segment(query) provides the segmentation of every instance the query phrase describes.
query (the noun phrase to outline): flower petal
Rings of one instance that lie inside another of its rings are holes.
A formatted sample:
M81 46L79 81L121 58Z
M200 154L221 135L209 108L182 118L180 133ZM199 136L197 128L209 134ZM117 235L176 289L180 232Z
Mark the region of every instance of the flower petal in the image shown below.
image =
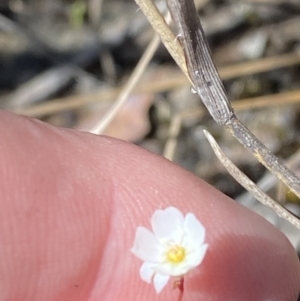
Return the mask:
M176 264L174 264L167 262L162 263L154 266L153 268L156 274L157 273L172 276L180 276L186 274L191 268L184 260L183 262Z
M190 248L197 248L202 244L204 243L205 235L205 229L204 227L195 216L194 214L190 213L188 213L185 218L184 221L184 230L185 232L183 244L187 247Z
M157 273L156 273L154 277L154 286L157 293L158 295L166 285L168 282L170 278L170 276L165 275Z
M168 240L172 239L175 243L180 242L182 236L183 230L184 215L175 207L169 207L164 210L156 210L153 215L151 219L151 223L153 231L156 237L161 240L167 239Z
M154 272L150 263L146 262L144 262L141 267L140 270L140 276L145 282L150 283L152 282L152 278L154 274Z
M196 250L195 250L189 254L188 255L186 259L186 264L189 268L190 269L195 267L199 265L203 260L206 254L208 246L208 244L203 244L201 247Z
M138 227L136 233L135 237L134 244L131 250L137 257L144 261L153 262L157 262L159 259L159 243L155 236L147 229L143 227Z
M208 244L203 244L203 245L186 254L186 258L182 262L175 264L168 262L164 262L159 264L153 265L153 269L155 273L158 273L173 276L180 276L185 274L190 270L198 266L202 262L207 250L208 246Z

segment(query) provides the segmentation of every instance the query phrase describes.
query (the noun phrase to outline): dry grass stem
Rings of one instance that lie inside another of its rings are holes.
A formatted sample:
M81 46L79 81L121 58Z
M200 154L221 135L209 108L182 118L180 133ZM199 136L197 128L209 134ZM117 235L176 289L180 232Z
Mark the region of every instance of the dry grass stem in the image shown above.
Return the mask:
M34 117L38 117L63 111L76 109L86 105L103 101L110 101L118 97L118 96L124 87L119 88L114 88L103 91L90 94L69 96L65 98L53 99L45 103L34 105L24 109L15 110L16 113ZM300 55L293 53L285 55L272 57L249 62L226 66L219 69L221 77L225 80L244 75L247 75L266 71L277 68L292 66L300 63ZM185 76L180 74L156 81L138 86L132 91L135 93L158 93L189 84L188 80ZM261 97L261 99L265 98L276 98L277 103L284 104L286 96L286 103L297 103L299 98L299 91L285 93ZM260 98L252 98L248 100L251 102Z
M260 187L263 191L267 191L271 189L272 187L278 183L278 181L277 176L276 178L274 174L268 172L255 184ZM298 167L299 169L300 161L300 150L298 150L291 156L286 160L284 162L289 168L295 171ZM250 194L246 192L239 196L236 200L243 203L248 201L252 198Z
M116 101L109 111L105 115L89 132L96 134L101 134L106 128L122 108L126 101L129 96L138 83L141 77L152 58L158 47L160 43L160 38L156 33L152 39L136 67L135 68L126 84L122 90ZM172 20L168 14L166 20L168 23Z
M290 170L285 166L283 162L271 153L256 137L250 130L239 121L235 115L216 67L212 59L211 53L193 1L194 0L167 0L172 17L182 38L187 65L188 70L194 87L210 114L217 123L227 128L233 136L267 168L286 184L299 198L300 196L300 179Z
M292 4L297 2L294 0L244 0L242 1L246 3L247 4L249 3L254 4L258 4L273 5L277 5L289 3Z
M259 201L264 205L276 212L278 216L285 219L299 229L300 229L300 220L298 219L283 207L267 195L253 182L233 164L231 160L226 156L212 136L208 131L204 130L204 133L210 144L214 152L222 164L233 178L247 190Z
M132 92L134 88L140 79L144 71L148 65L154 54L160 42L159 36L155 34L143 55L132 73L128 81L116 101L112 107L100 121L91 129L90 128L90 132L96 134L101 134L109 124L119 111L125 103L128 97Z
M236 139L250 152L255 156L257 160L265 166L270 171L277 176L277 178L287 185L294 194L300 198L300 180L284 163L284 162L277 157L260 141L256 137L244 124L237 119L235 114L231 119L225 126Z
M176 148L177 144L177 139L180 132L182 123L182 119L180 115L179 114L175 114L177 115L174 115L171 121L169 129L168 137L164 150L163 156L171 161L173 161Z
M300 63L300 53L291 53L282 55L264 58L247 62L239 63L225 67L220 67L219 72L222 79L226 79L248 75L255 73L265 72L279 68L292 66Z
M248 98L238 100L231 102L235 112L247 110L265 108L270 107L290 105L295 105L300 103L300 90L290 92L286 92L258 97ZM182 120L193 118L192 119L201 117L205 111L204 107L203 109L193 110L188 110L181 112Z
M96 25L100 22L101 18L102 9L103 3L104 0L88 0L88 6L87 4L89 17L90 18L94 25Z
M135 1L147 18L149 22L160 37L162 42L165 46L177 64L186 76L189 78L184 57L184 53L181 45L178 40L165 21L163 17L152 0L135 0Z

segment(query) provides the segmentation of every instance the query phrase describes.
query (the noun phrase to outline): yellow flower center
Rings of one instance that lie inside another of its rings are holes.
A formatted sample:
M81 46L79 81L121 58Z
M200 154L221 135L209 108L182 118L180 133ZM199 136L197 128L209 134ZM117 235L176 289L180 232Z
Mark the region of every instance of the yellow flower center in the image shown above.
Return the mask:
M182 261L185 257L185 249L183 247L179 246L173 246L167 253L167 259L172 263L178 263Z

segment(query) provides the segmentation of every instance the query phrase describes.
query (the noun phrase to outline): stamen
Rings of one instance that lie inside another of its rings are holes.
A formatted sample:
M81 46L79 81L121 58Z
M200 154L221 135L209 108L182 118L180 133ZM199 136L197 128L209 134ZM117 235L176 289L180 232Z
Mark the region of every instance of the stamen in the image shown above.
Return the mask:
M178 263L182 261L185 257L185 249L183 247L179 246L173 246L167 253L167 258L170 262L174 263Z

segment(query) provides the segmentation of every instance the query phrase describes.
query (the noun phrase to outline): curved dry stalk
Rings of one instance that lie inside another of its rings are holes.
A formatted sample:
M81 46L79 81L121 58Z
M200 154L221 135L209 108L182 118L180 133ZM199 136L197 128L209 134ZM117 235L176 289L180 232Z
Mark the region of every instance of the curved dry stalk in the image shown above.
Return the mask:
M161 37L165 44L169 45L168 50L172 51L175 59L177 63L181 66L182 70L187 74L186 70L183 69L186 68L186 65L183 58L182 48L178 46L178 42L169 28L166 23L172 21L169 15L166 16L167 21L162 17L157 8L154 4L149 6L149 2L146 11L151 12L147 15L149 15L152 22L158 29L163 26L169 29L167 30L162 30L160 37L157 34L155 34L143 55L138 64L131 75L125 87L122 91L115 103L112 107L105 115L96 125L91 128L89 132L96 134L101 134L117 114L123 106L131 93L137 84L144 71L152 58L159 45ZM144 1L143 4L144 6L146 1Z
M143 55L135 68L128 81L126 85L122 91L114 104L111 108L105 115L89 132L96 134L101 134L105 129L120 110L125 103L128 97L132 92L150 61L159 45L160 41L159 36L155 34Z
M216 155L222 164L233 178L247 190L259 201L264 205L276 212L278 216L285 219L299 229L300 229L300 220L294 216L287 210L279 204L266 194L253 182L241 171L234 165L230 159L226 156L217 143L211 134L208 131L204 130L203 131L213 150Z
M160 43L160 38L156 33L152 39L143 55L139 61L133 72L130 76L125 86L122 90L115 103L105 115L95 126L91 128L89 132L96 134L101 134L106 128L121 109L124 105L127 99L134 89L152 58ZM168 23L172 20L168 14L166 20ZM166 24L164 19L163 18L164 24Z

